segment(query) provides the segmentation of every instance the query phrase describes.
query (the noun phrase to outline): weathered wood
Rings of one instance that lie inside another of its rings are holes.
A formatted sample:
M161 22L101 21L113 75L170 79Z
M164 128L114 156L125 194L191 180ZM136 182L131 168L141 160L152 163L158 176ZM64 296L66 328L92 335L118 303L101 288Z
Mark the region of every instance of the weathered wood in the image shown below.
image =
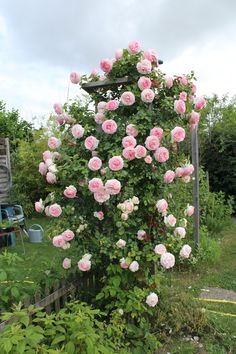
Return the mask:
M49 314L51 313L51 305L49 304L48 303L45 307L46 312ZM50 291L49 287L45 287L45 297L46 297L50 295Z
M193 235L196 246L200 246L200 232L199 234L200 220L199 199L199 158L198 137L198 126L196 126L192 131L192 163L194 166L194 172L193 177L194 175L193 188L193 202L195 210L194 209L193 220Z
M57 313L60 309L60 297L62 296L60 296L56 298L55 301L55 311L57 311ZM58 282L54 284L53 289L56 294L57 294L59 289L59 285Z
M133 83L133 80L127 77L122 77L124 78L120 78L113 80L106 79L102 81L93 81L82 85L82 87L86 92L90 93L97 90L97 89L110 87L114 86L118 86L124 84L128 84Z

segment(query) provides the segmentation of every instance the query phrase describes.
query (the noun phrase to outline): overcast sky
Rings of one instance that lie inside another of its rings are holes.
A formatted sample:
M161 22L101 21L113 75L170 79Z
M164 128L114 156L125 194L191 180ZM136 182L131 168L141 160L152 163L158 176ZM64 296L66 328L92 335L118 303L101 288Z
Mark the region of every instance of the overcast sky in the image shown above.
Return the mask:
M36 116L38 121L45 120L50 113L54 102L64 102L67 96L68 78L71 71L77 71L82 74L89 73L94 68L99 68L99 63L102 58L113 58L116 49L124 47L132 40L139 40L143 49L155 48L160 58L164 60L163 71L168 74L183 74L194 70L197 77L198 93L210 95L214 93L221 95L228 92L232 97L236 92L236 0L151 0L147 1L137 0L0 0L0 99L6 102L9 109L18 108L23 118L29 121ZM70 98L75 97L78 92L78 85L70 86Z

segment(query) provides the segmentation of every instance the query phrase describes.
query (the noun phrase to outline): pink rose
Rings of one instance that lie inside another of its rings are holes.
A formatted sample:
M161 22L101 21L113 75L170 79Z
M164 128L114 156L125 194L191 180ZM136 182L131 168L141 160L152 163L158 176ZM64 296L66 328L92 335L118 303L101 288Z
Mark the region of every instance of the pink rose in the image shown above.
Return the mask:
M152 135L153 136L149 136L146 138L145 145L148 150L155 150L159 147L160 143L159 139L156 136Z
M205 106L206 102L206 100L202 97L198 97L197 99L196 97L195 104L194 108L198 110L200 110Z
M126 244L126 241L122 239L120 239L116 242L116 246L119 248L124 248Z
M121 219L124 221L126 221L128 218L128 214L126 213L122 213L121 215Z
M55 174L51 172L48 172L46 175L46 180L49 184L53 184L57 182L56 181L57 179Z
M188 205L185 211L185 215L190 216L192 216L193 215L195 210L194 206Z
M190 181L190 176L186 175L188 176L182 176L182 181L185 183L189 183Z
M137 159L144 158L146 156L147 152L146 148L145 147L141 145L137 145L135 148L135 156Z
M84 129L80 124L76 124L72 127L71 131L74 138L79 138L83 137L84 133Z
M93 157L89 160L88 164L88 168L93 171L96 171L100 169L102 165L102 162L100 158L96 157Z
M102 101L98 103L97 108L97 109L99 113L104 113L104 112L106 109L107 103L103 101Z
M127 136L123 138L122 141L122 146L125 148L129 147L133 147L133 148L135 147L137 143L135 138L132 136Z
M102 113L96 113L94 117L95 122L98 124L102 124L106 119L105 115Z
M194 171L194 166L191 164L187 165L183 168L183 176L187 176L191 175Z
M175 177L175 172L171 170L168 170L164 175L164 181L167 183L172 183Z
M44 162L40 162L39 167L39 173L42 175L46 175L47 171L47 166Z
M184 173L184 168L180 167L178 167L177 169L176 167L175 175L176 173L176 177L182 177Z
M144 59L146 59L150 61L151 62L159 63L158 62L158 60L156 51L153 49L149 49L145 51L144 50L143 57L144 55Z
M129 263L126 262L125 258L121 258L120 261L120 265L122 269L126 269L129 268Z
M75 72L71 72L70 77L70 81L74 84L78 84L79 80L80 80L80 76L79 73Z
M60 114L64 113L63 112L63 108L61 104L59 103L55 103L53 106L55 113Z
M171 132L171 137L173 142L180 142L184 140L185 138L185 130L181 127L175 127Z
M155 246L154 251L155 253L161 255L165 253L166 252L167 252L165 245L161 244L159 244Z
M102 59L100 62L100 67L104 72L109 73L111 70L113 65L111 60L107 59Z
M168 204L166 200L164 199L160 199L162 200L158 200L157 204L156 202L156 207L159 213L162 213L160 214L165 215L168 207Z
M119 102L116 100L111 100L107 102L106 109L110 111L112 111L116 110L119 106Z
M173 81L172 77L167 77L165 81L165 85L169 90L173 85Z
M68 269L71 268L71 259L67 258L66 257L63 261L62 265L64 269Z
M66 187L63 193L65 197L72 199L75 198L77 191L77 190L73 185L69 185L71 186Z
M118 60L122 57L123 53L123 49L118 49L117 51L116 49L115 56L116 60Z
M125 91L127 92L123 92L120 98L121 101L124 106L129 106L133 105L135 101L135 97L133 93L129 91Z
M95 77L98 76L98 69L94 68L94 70L93 68L90 74L91 77Z
M99 203L103 203L110 199L110 195L107 191L106 188L102 188L100 189L94 193L94 199Z
M126 128L126 134L130 136L136 137L138 135L138 131L135 125L131 124L129 124Z
M110 179L112 180L107 180L106 184L105 182L105 187L108 194L113 195L115 195L119 193L121 189L121 183L116 179Z
M165 223L167 227L174 227L176 223L177 220L176 219L171 213L170 216L169 214L166 218L165 216L164 223Z
M137 235L137 239L141 241L145 239L146 235L146 232L143 230L138 230Z
M123 157L129 161L134 160L135 158L135 148L131 147L128 147L124 149L122 153Z
M145 163L147 164L151 164L153 159L152 158L150 155L147 155L144 159Z
M97 140L94 136L90 135L92 136L88 136L85 140L84 142L85 148L91 151L96 149L98 147L99 141L100 140Z
M44 206L41 198L39 201L35 202L35 210L40 213L42 213L44 210Z
M174 103L174 109L176 113L181 114L185 112L186 110L186 106L184 101L182 100L175 100Z
M46 216L51 216L49 213L49 206L46 206L45 208L45 212Z
M175 263L175 256L172 254L168 252L166 252L161 255L160 262L163 268L168 269L174 267Z
M187 99L187 93L184 91L182 91L179 96L180 100L186 101Z
M155 307L158 302L158 296L153 292L152 292L147 296L146 301L147 305L151 307Z
M100 221L104 219L104 213L101 211L97 211L99 212L94 212L94 217L98 218Z
M134 210L134 202L133 204L132 200L129 200L125 201L125 212L128 213L128 214L133 212Z
M142 91L146 89L150 89L151 86L151 82L150 78L143 76L139 78L138 82L138 86L141 91Z
M157 161L162 163L167 161L169 158L169 153L168 149L167 149L164 147L160 147L155 151L154 156Z
M78 262L78 266L79 270L84 271L82 272L86 271L89 271L91 268L91 261L85 258L83 258Z
M199 123L200 117L200 113L193 111L189 114L189 120L191 124L196 125Z
M55 217L59 217L61 215L62 211L61 206L59 204L55 203L56 204L51 204L53 205L49 206L48 212L50 216Z
M62 235L58 235L58 236L53 237L52 242L55 247L59 247L60 248L64 246L66 242Z
M152 69L152 65L150 61L146 59L144 59L139 62L138 62L136 66L137 70L140 74L144 74L147 75L145 74L151 73Z
M192 89L191 90L193 94L195 94L197 90L197 88L195 84L192 84Z
M65 241L71 241L74 237L75 236L73 231L72 231L68 229L66 230L62 233L62 235Z
M103 188L103 183L101 179L99 178L93 178L93 179L89 181L88 186L89 190L93 193L98 192L99 190Z
M139 265L137 261L135 261L131 262L131 264L129 265L129 269L133 272L135 272L139 270Z
M108 163L110 170L114 171L118 171L122 169L124 164L123 160L121 156L112 156L114 157L110 158Z
M160 140L162 139L163 135L163 129L159 127L155 127L151 129L150 132L150 136L155 136Z
M174 231L174 235L176 236L180 236L181 239L185 237L186 235L186 231L184 227L176 227Z
M188 83L188 78L187 80L186 76L181 76L183 77L179 77L179 80L180 84L184 85L185 87Z
M105 120L102 124L102 130L107 134L114 134L117 130L117 123L112 119L108 119L110 120Z
M155 96L155 93L150 89L144 89L141 94L141 100L145 103L150 103L154 100Z
M43 160L46 161L48 159L52 159L53 157L53 152L52 152L48 150L47 150L43 152Z
M192 249L188 244L184 244L186 245L183 245L181 249L179 254L181 258L185 258L185 259L189 258L189 257L191 253Z
M48 144L49 148L54 149L58 148L61 144L61 143L60 139L58 139L55 137L50 137L48 140Z
M140 44L138 43L140 42L134 41L133 41L129 43L128 46L128 50L130 54L136 54L140 52L141 48Z

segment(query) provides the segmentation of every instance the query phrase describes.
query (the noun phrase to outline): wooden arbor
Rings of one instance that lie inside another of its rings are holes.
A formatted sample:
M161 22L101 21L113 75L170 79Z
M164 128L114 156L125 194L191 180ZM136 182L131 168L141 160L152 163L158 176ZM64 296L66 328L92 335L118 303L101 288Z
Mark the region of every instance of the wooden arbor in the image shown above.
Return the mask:
M193 200L195 211L193 215L193 238L196 246L200 246L200 234L199 229L200 225L199 202L199 159L198 136L198 128L197 126L192 130L191 143L191 147L192 163L194 167L194 171L193 176L194 176L193 183ZM87 83L82 85L82 88L89 94L98 90L98 89L105 88L109 89L123 85L133 83L133 81L128 77L124 77L113 80L106 79L102 81L96 81ZM160 64L164 63L161 60L159 63Z

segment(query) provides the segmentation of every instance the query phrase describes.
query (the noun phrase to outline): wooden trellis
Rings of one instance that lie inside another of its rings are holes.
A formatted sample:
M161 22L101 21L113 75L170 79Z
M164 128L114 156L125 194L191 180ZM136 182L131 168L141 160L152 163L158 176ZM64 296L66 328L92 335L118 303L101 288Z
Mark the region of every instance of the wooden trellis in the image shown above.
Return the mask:
M195 210L193 217L193 238L196 246L200 246L200 234L199 229L200 225L199 202L199 159L198 136L198 128L197 126L192 130L191 137L191 147L192 163L194 167L193 180L193 202ZM82 85L82 88L89 94L94 92L102 88L110 89L122 85L126 85L134 82L128 77L122 77L124 78L119 78L113 81L108 79L101 81L90 82ZM164 63L161 60L159 63L160 64Z

